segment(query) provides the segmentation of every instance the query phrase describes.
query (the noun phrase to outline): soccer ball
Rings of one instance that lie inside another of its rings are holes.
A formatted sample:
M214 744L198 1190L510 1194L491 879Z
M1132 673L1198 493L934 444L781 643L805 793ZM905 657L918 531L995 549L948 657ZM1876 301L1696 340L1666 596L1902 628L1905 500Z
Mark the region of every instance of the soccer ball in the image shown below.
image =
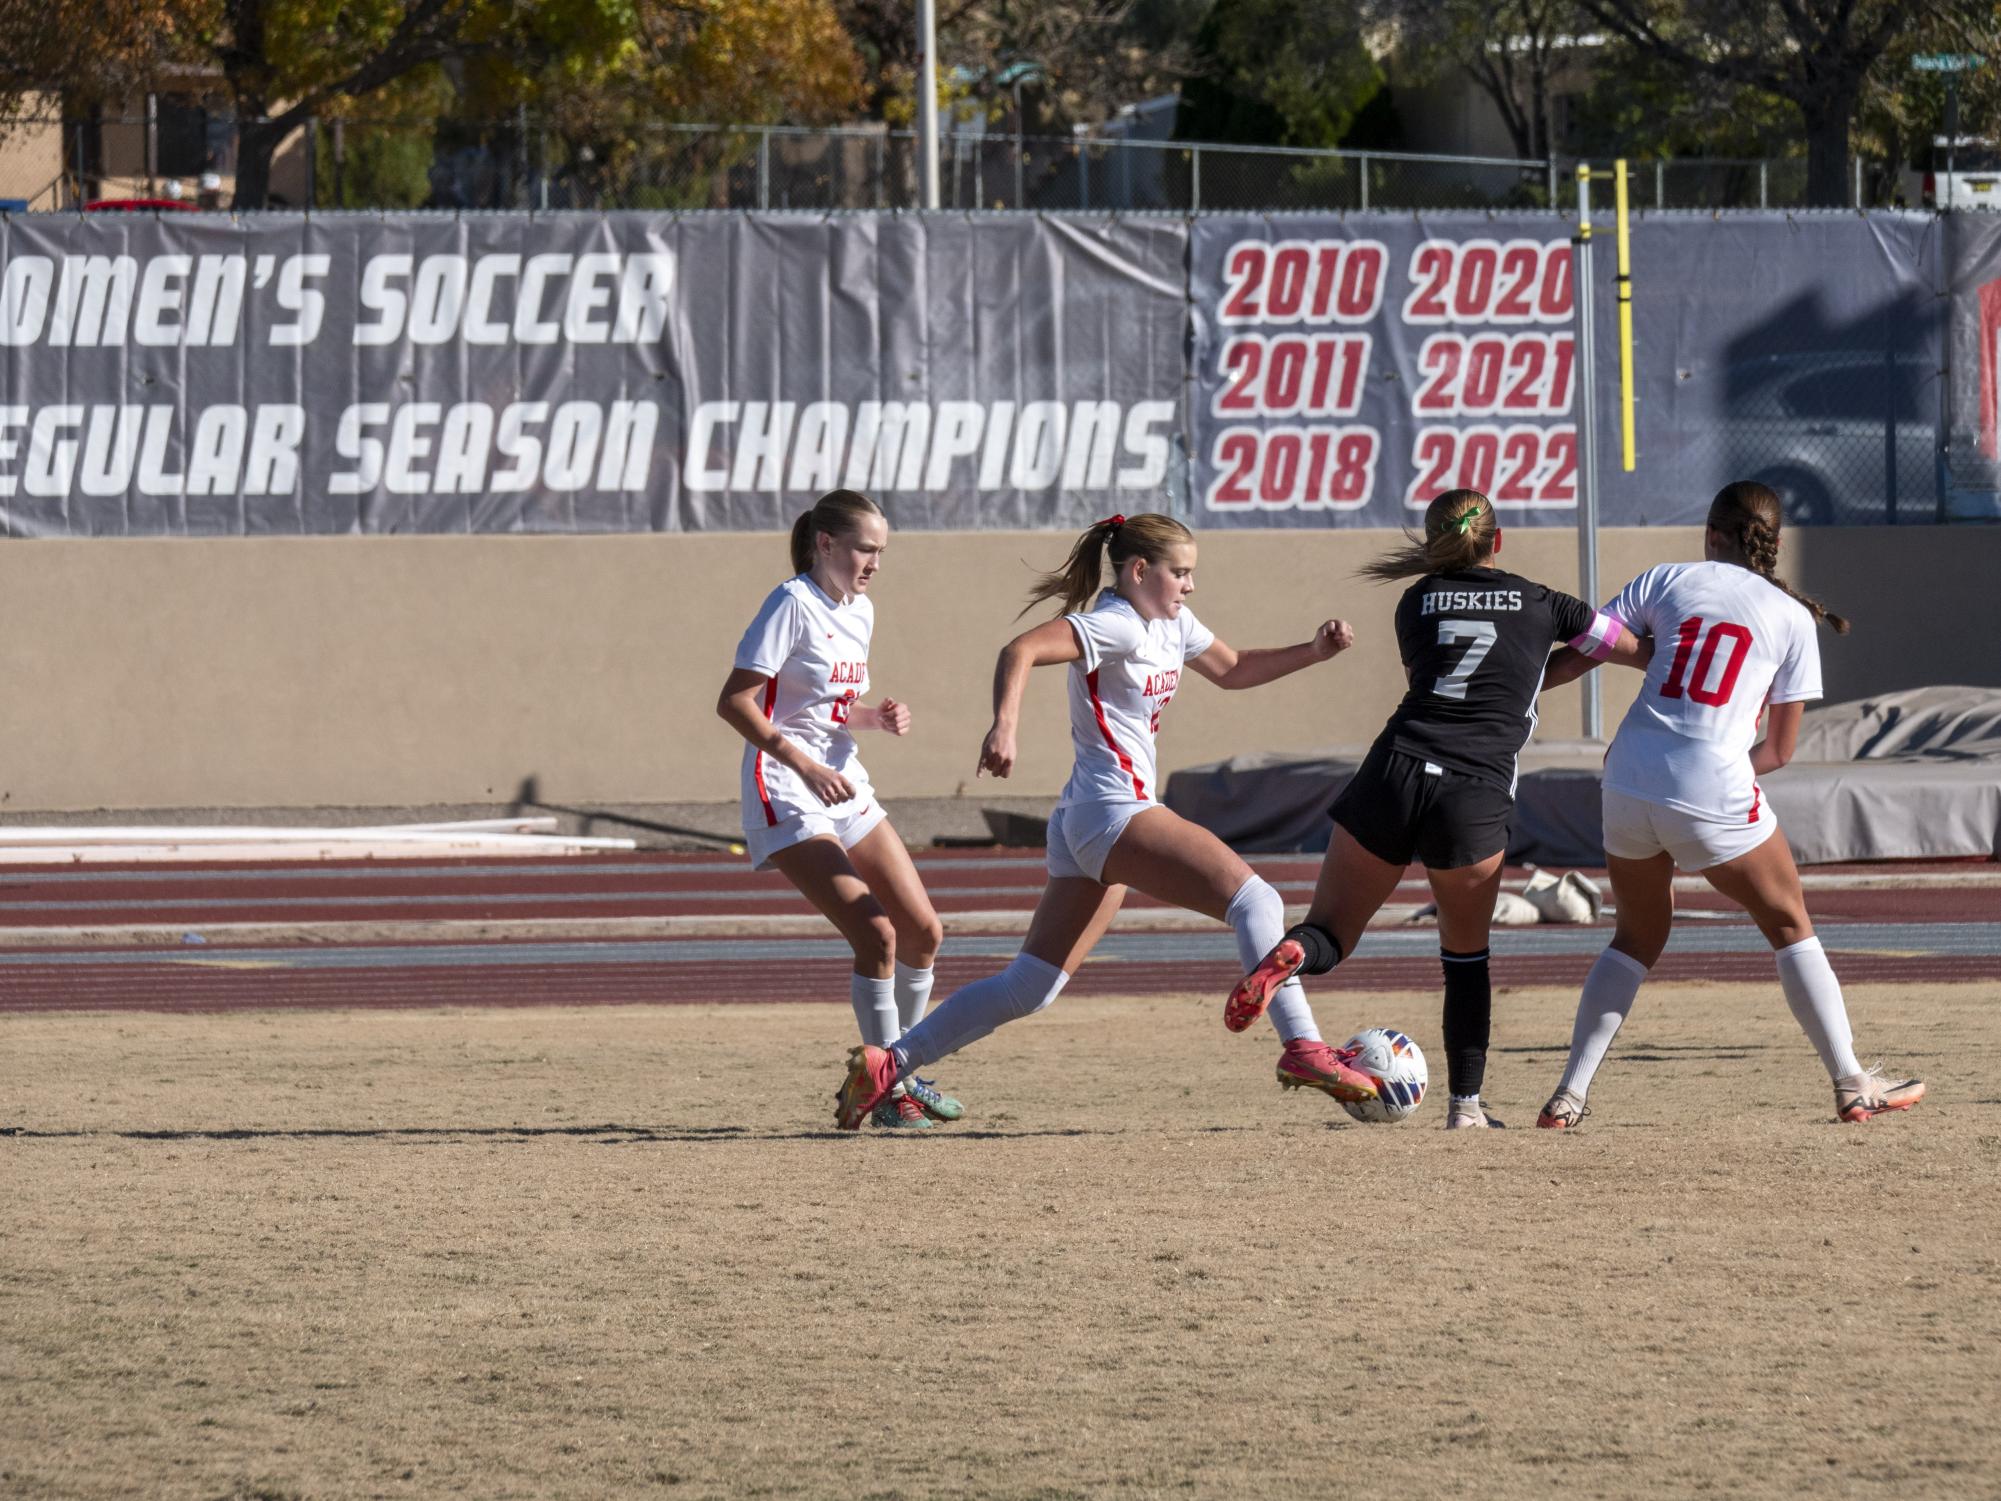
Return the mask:
M1403 1033L1391 1029L1371 1028L1354 1035L1343 1047L1355 1053L1351 1066L1377 1080L1379 1099L1356 1103L1340 1101L1342 1108L1355 1120L1367 1123L1398 1123L1415 1113L1424 1096L1428 1081L1427 1065L1419 1047Z

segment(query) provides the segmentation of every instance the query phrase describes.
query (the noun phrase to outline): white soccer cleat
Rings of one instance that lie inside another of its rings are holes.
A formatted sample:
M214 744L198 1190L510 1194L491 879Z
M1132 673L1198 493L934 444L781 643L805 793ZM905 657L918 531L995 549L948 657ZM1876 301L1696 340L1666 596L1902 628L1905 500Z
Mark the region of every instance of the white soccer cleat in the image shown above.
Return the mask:
M1446 1129L1504 1129L1504 1123L1486 1114L1482 1101L1476 1098L1468 1101L1452 1100L1445 1124Z
M1858 1075L1849 1076L1835 1083L1837 1115L1844 1122L1863 1123L1880 1113L1909 1110L1924 1098L1926 1090L1922 1081L1913 1078L1891 1083L1885 1076L1882 1065L1878 1063Z
M1536 1126L1541 1129L1574 1129L1590 1112L1584 1098L1566 1089L1559 1089L1546 1103L1536 1121Z

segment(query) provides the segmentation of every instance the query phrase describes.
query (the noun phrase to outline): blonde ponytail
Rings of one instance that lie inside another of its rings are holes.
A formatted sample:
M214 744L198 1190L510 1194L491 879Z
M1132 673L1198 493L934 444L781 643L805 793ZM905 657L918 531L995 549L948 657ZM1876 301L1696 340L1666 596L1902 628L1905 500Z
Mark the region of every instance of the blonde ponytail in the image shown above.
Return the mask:
M1095 522L1076 541L1061 567L1039 576L1020 614L1024 614L1046 599L1060 599L1062 614L1078 613L1088 607L1101 586L1106 561L1114 572L1131 558L1140 557L1153 564L1161 563L1170 548L1194 541L1192 532L1179 520L1156 513L1144 513L1129 517L1117 515Z
M1487 496L1471 489L1454 489L1435 497L1426 511L1424 536L1420 539L1406 531L1406 545L1376 558L1358 571L1363 575L1382 581L1460 571L1485 564L1492 558L1499 521Z

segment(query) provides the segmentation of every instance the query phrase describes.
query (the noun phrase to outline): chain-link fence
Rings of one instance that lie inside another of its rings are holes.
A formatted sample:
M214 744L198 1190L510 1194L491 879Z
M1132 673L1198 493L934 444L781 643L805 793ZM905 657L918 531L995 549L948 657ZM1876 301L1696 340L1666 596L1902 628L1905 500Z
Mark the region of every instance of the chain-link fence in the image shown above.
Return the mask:
M827 211L914 208L920 200L915 135L877 126L826 128L660 125L602 136L568 131L523 113L501 120L395 119L308 120L269 141L266 203L271 207L333 209L801 209ZM1083 135L1052 137L958 130L940 141L941 203L959 210L1258 211L1549 207L1569 201L1572 161L1297 149ZM69 208L109 200L154 200L224 208L236 206L255 132L195 107L164 104L149 116L0 121L0 204L34 209ZM1640 161L1632 164L1634 205L1662 209L1781 208L1805 205L1806 162L1782 159ZM1853 207L1890 207L1906 197L1905 174L1879 163L1856 162L1849 194Z

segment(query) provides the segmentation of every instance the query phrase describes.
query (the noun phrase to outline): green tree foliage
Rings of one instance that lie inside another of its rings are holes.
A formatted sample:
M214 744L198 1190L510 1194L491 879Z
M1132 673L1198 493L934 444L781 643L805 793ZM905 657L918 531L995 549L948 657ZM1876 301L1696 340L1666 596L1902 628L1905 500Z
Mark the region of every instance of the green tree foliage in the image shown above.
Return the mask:
M1327 147L1338 146L1384 85L1383 74L1364 42L1361 18L1354 9L1305 0L1216 0L1194 42L1195 66L1184 85L1177 134L1184 139Z
M1894 87L1891 58L1899 38L1919 32L1943 39L1991 28L1994 10L1988 0L1578 0L1594 19L1619 40L1682 74L1753 90L1788 102L1804 127L1808 164L1807 202L1817 206L1840 206L1850 201L1849 156L1851 132L1870 92Z
M493 119L523 104L560 111L576 127L607 132L647 119L821 120L847 114L859 97L860 65L829 0L120 0L120 4L74 9L57 28L22 17L20 5L0 6L0 54L12 59L0 76L0 105L30 92L54 93L77 104L115 103L155 87L218 75L239 122L236 207L259 207L267 201L272 154L304 121L407 109L445 84L459 114ZM381 145L382 168L407 182L415 171L408 146Z
M941 109L945 117L1001 119L1012 114L1019 79L1025 129L1031 134L1109 118L1122 106L1172 92L1191 64L1190 39L1210 0L937 0ZM903 127L914 118L918 64L914 0L837 0L840 16L864 61L866 109L873 117Z
M1368 0L1364 13L1379 35L1395 38L1397 60L1415 81L1425 81L1456 71L1488 95L1510 136L1517 157L1545 158L1558 148L1553 131L1553 103L1563 72L1578 54L1578 39L1590 29L1590 19L1575 0Z

